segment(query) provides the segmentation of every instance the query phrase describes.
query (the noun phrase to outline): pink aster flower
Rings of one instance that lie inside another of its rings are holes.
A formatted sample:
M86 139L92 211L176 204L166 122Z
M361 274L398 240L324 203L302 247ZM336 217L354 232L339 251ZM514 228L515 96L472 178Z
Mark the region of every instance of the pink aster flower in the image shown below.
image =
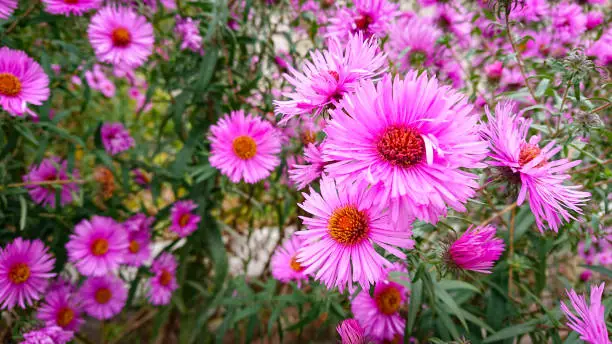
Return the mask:
M57 290L50 289L47 293L44 301L38 310L37 318L45 323L46 326L58 326L65 330L77 332L84 321L81 314L82 312L78 299L76 296L61 289Z
M564 1L554 6L551 12L552 22L556 32L564 42L571 42L576 40L576 38L586 31L586 24L587 20L586 16L583 12L581 6L577 4Z
M289 172L290 180L296 183L298 189L302 189L312 182L320 178L323 172L325 163L322 157L322 150L321 148L323 144L317 146L311 143L304 148L304 157L308 165L297 164L293 164Z
M52 271L54 266L55 260L48 251L48 248L39 240L29 241L18 237L13 241L0 250L0 292L0 309L11 309L18 305L22 308L26 308L40 298L48 284L48 280L56 275Z
M237 183L243 180L247 183L253 184L269 176L271 172L280 164L279 154L281 150L281 145L278 131L269 122L249 114L245 115L244 110L234 111L219 120L217 124L213 125L210 130L211 154L209 158L210 164L218 169L233 182Z
M9 49L3 46L0 50L0 104L4 110L13 116L22 116L27 113L35 117L38 117L33 111L28 108L28 104L41 105L48 99L50 94L49 85L49 79L40 65L26 54L22 51Z
M196 209L197 209L198 205L194 202L190 200L180 201L176 202L171 210L171 218L172 222L169 230L176 232L180 237L185 237L197 230L201 217L191 212Z
M97 12L91 20L88 30L89 39L96 54L97 58L101 61L111 63L115 65L125 65L129 67L134 68L141 66L148 58L152 54L154 41L153 26L145 20L146 18L138 14L131 9L123 7L119 7L107 6Z
M27 183L26 187L33 200L38 204L55 208L56 204L56 187L60 189L60 203L63 206L73 201L73 194L77 193L79 188L76 183L67 183L59 185L36 184L55 181L67 181L73 178L78 179L79 175L77 170L72 170L72 177L69 176L67 170L67 162L57 157L51 157L43 160L38 166L34 165L30 165L30 170L27 174L23 176L23 181Z
M320 194L310 188L310 194L303 194L305 201L299 206L314 217L301 217L308 230L295 233L304 239L303 245L298 254L297 261L305 268L304 273L312 276L321 281L330 289L337 286L342 292L348 284L350 289L353 282L358 282L365 291L382 276L384 267L392 264L376 251L373 244L378 245L393 255L402 259L406 256L397 247L407 249L413 248L414 242L411 238L411 230L396 230L392 227L377 195L374 190L362 184L354 184L346 183L338 186L333 179L324 176L320 183Z
M604 16L603 12L597 11L592 11L588 13L587 12L587 17L586 26L587 30L591 30L597 27L602 24L604 20Z
M90 277L84 282L79 291L79 296L82 301L82 307L88 315L100 320L109 319L120 313L126 303L128 295L128 291L121 279L113 275L106 275L104 276Z
M502 102L497 104L494 115L486 108L488 123L482 128L482 136L489 141L491 151L489 155L492 159L489 164L498 168L502 176L512 183L521 185L516 204L521 205L527 197L538 227L543 232L548 226L556 232L561 224L575 218L570 211L582 214L580 207L590 198L590 193L579 191L580 186L566 186L563 182L572 178L564 172L579 164L580 160L571 162L567 159L548 161L561 150L561 146L555 148L555 140L551 141L543 148L538 147L540 136L532 136L527 142L527 134L533 120L523 118L515 112L513 102Z
M360 325L358 321L354 319L346 319L339 324L336 329L341 338L341 344L368 344L365 334L364 329Z
M129 131L125 128L123 124L118 122L112 123L104 123L101 127L101 134L102 142L104 146L106 151L111 155L115 155L119 153L130 149L135 146L135 141L130 135Z
M393 221L414 217L435 223L440 215L446 214L447 205L458 211L465 211L465 204L478 187L478 175L466 172L461 168L481 168L487 166L479 162L486 156L487 143L480 140L476 127L479 117L463 97L448 86L439 85L436 78L411 71L407 73L404 80L387 76L376 85L368 80L355 93L347 95L337 108L331 112L332 116L324 130L327 135L326 143L323 149L324 159L329 162L325 169L330 176L340 180L366 180L378 190L377 203L389 204Z
M462 235L449 246L445 255L448 265L454 267L465 270L469 270L487 274L491 273L491 270L494 264L499 258L504 250L504 243L502 239L495 237L496 231L495 227L491 226L477 227L470 226Z
M602 295L605 288L605 282L598 286L592 286L590 296L590 304L587 304L585 295L578 295L573 289L566 292L576 313L575 315L563 301L561 304L561 308L569 321L567 325L573 330L580 334L580 338L590 344L607 344L611 343L609 339L604 316L605 310L601 302Z
M308 276L304 272L304 268L297 260L298 251L302 246L302 238L294 234L276 249L271 259L271 269L273 277L282 282L287 283L291 281L296 281L300 285L302 280L308 280Z
M83 220L75 226L75 232L70 235L70 239L66 246L68 253L69 261L72 262L80 273L86 276L100 276L105 275L117 269L123 261L124 257L130 245L126 231L122 225L114 221L112 218L100 216L93 216L91 220Z
M151 254L150 240L151 234L146 231L128 231L128 238L129 244L128 249L124 257L124 263L131 266L141 266L150 258Z
M178 288L178 284L176 280L176 272L178 264L175 257L171 254L167 252L163 253L152 263L151 270L154 274L149 281L149 288L148 295L150 302L154 305L165 305L169 303L172 297L172 293Z
M125 221L124 225L128 232L145 232L150 233L151 227L155 221L155 217L149 217L142 213L138 213Z
M0 0L0 19L7 19L12 15L13 11L17 8L18 2L17 0Z
M514 7L510 13L510 19L517 20L523 20L529 22L535 22L540 21L549 16L550 10L550 5L547 0L525 0L524 2Z
M587 50L586 53L590 56L595 56L597 63L603 66L608 66L612 65L612 28L608 28L597 41L593 42Z
M352 34L361 33L366 38L374 35L380 38L384 37L389 29L389 25L399 13L399 6L386 0L353 0L353 7L339 7L333 18L329 18L328 35L337 37L344 40Z
M60 327L56 326L50 326L39 329L30 331L22 335L24 340L19 344L63 344L67 343L71 340L73 336L73 332L65 330Z
M430 66L434 63L434 59L437 49L437 40L443 34L432 23L426 19L415 16L411 18L398 20L391 31L389 44L390 50L390 57L399 64L403 71L407 71L413 66Z
M400 308L407 303L409 295L409 290L400 284L389 279L388 273L392 271L399 271L406 272L405 268L396 262L394 265L385 271L385 275L376 283L373 296L370 296L368 289L364 289L355 297L351 303L351 309L355 317L364 328L367 336L377 341L392 341L397 336L403 335L405 326L405 318L399 314Z
M312 61L304 61L301 72L289 67L289 74L284 74L285 79L295 88L294 92L286 92L282 94L290 100L275 101L275 113L285 115L279 124L283 124L293 117L304 114L320 114L323 110L333 107L348 93L354 91L360 81L375 78L386 70L386 55L381 52L376 39L363 40L362 35L350 35L346 44L335 38L328 40L328 50L311 52L310 56Z
M203 38L200 34L199 28L199 21L195 21L191 18L184 18L177 17L175 31L179 36L181 40L181 44L180 46L181 50L189 49L190 50L198 53L202 52L202 42Z
M46 6L46 11L52 14L59 14L67 16L73 15L77 16L81 16L85 13L91 10L98 9L102 2L101 0L43 0Z

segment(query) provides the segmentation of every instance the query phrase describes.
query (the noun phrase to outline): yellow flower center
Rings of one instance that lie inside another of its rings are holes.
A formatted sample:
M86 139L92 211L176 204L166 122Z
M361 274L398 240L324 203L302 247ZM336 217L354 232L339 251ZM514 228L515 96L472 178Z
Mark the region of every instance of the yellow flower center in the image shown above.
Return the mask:
M377 295L375 299L377 307L382 313L386 315L390 315L396 313L399 309L401 305L401 296L400 292L397 288L390 286Z
M233 151L240 159L244 160L248 160L254 157L257 151L257 145L255 141L249 136L243 135L235 138L232 143L232 147Z
M20 80L14 75L10 73L0 73L0 94L11 97L17 96L22 90L22 86Z
M29 278L31 274L31 271L28 265L24 263L16 263L9 271L9 279L15 284L22 284L26 282Z
M60 310L57 314L56 321L59 326L64 328L68 326L72 321L73 320L75 315L73 310L69 307L65 307L60 309Z
M131 34L126 28L120 27L113 30L112 35L112 41L114 46L123 47L124 47L128 46L131 42Z
M425 145L423 139L415 128L398 126L393 126L386 129L379 139L376 146L378 152L383 159L395 166L406 168L418 164L422 159L425 154Z
M369 219L366 213L357 209L355 206L350 205L334 210L328 222L328 228L331 236L336 242L347 245L353 245L359 243L366 238L369 232Z
M539 147L535 145L531 144L525 144L521 149L520 153L519 154L519 163L522 167L523 166L527 164L539 155L541 151Z
M108 241L105 239L101 238L93 241L91 245L91 251L94 256L100 256L105 254L108 252L109 246Z
M101 304L105 304L108 303L112 296L110 289L106 288L99 288L95 293L94 297L97 303Z

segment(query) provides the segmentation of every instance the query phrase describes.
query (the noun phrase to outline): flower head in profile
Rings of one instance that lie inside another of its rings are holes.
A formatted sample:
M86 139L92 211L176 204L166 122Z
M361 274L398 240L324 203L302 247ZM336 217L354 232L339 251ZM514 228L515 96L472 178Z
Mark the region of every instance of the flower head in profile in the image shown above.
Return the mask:
M469 270L489 274L494 264L499 258L503 252L505 246L503 240L495 237L496 231L495 227L491 226L477 227L470 226L459 238L450 244L444 255L446 261L448 266L464 270Z
M57 326L65 330L77 332L84 321L82 315L82 310L77 296L62 289L55 290L51 289L46 295L44 301L38 310L37 318L45 323L46 326Z
M410 18L399 18L391 31L389 44L390 50L390 58L400 65L403 71L408 71L413 66L431 66L434 62L434 58L438 49L437 44L438 38L442 36L442 32L434 26L432 22L424 18L415 16Z
M54 185L43 183L56 181L60 182L78 178L79 175L77 170L72 170L72 176L68 176L67 166L67 162L57 157L44 159L39 165L31 165L28 173L23 178L31 198L38 204L45 206L56 207L56 188L60 188L60 202L62 206L72 202L74 193L78 192L79 186L75 183L65 183Z
M172 297L172 293L178 288L178 284L176 280L176 272L178 265L175 257L171 253L165 252L160 255L152 264L151 269L154 275L149 281L149 286L148 297L151 303L155 305L164 305L169 303Z
M308 280L308 276L304 272L304 268L297 260L298 251L302 246L302 238L294 234L282 244L277 247L271 259L271 270L273 277L282 282L287 283L291 281L295 281L300 285L301 281Z
M491 151L489 164L498 168L500 175L513 184L520 185L517 204L521 205L527 198L539 229L543 231L549 228L557 232L560 225L576 218L570 212L582 214L580 207L590 198L590 193L578 190L579 186L564 185L565 181L571 178L566 171L579 164L580 160L571 162L567 159L553 161L549 160L561 150L561 146L555 147L556 142L552 141L542 148L538 144L540 140L539 136L532 136L527 142L527 134L533 120L521 117L514 109L514 104L510 102L499 102L493 114L487 107L486 111L489 122L482 127L482 135L489 143Z
M113 123L104 123L101 127L101 136L102 142L106 151L111 155L115 155L119 153L130 149L135 146L135 141L130 135L129 131L125 128L123 124L118 122Z
M39 64L22 51L11 49L3 46L0 50L0 106L12 116L22 116L27 113L35 117L38 117L33 111L28 108L28 104L41 105L48 99L50 94L49 83L49 79L47 75Z
M18 2L17 0L0 0L0 19L7 19L12 15L13 11L17 8Z
M341 338L341 344L368 344L367 339L364 330L360 325L358 321L354 319L346 319L339 324L336 329Z
M74 233L70 235L70 239L66 246L68 253L69 261L72 262L80 273L86 276L100 276L105 275L117 269L123 261L129 246L128 236L123 226L111 218L100 216L93 216L91 220L84 219L75 226Z
M321 145L317 146L312 143L304 148L304 158L308 164L293 164L289 172L289 177L296 185L298 189L302 189L312 182L320 178L324 170L325 162L323 159Z
M580 334L580 339L590 344L609 344L610 342L604 316L605 310L601 302L602 296L605 289L605 282L600 285L591 287L590 299L590 303L587 303L585 296L576 294L575 290L566 291L572 306L576 313L573 313L567 305L563 302L561 304L561 309L565 314L568 320L568 326L573 330Z
M272 171L280 164L279 154L281 150L281 145L278 131L267 121L249 114L245 115L244 110L234 111L220 119L210 130L211 152L209 159L211 165L217 168L233 182L237 183L243 180L247 183L253 184L268 177Z
M185 237L197 230L201 217L192 212L199 206L194 202L190 200L185 201L180 201L176 202L171 210L171 219L172 223L169 230L176 232L180 237Z
M55 14L69 16L71 15L80 16L89 11L97 9L101 5L102 1L100 0L43 0L46 6L46 11L52 14Z
M96 319L102 320L109 319L120 313L126 303L128 295L128 290L121 279L113 275L89 277L83 284L79 290L79 297L82 303L82 306L86 313Z
M116 65L125 65L126 67L135 68L140 66L146 61L153 51L154 37L153 26L147 21L145 17L140 15L131 9L124 7L107 6L97 12L91 20L88 30L89 39L92 46L98 59L103 62L107 62Z
M63 344L67 343L71 340L73 336L73 332L61 328L57 326L50 326L42 328L35 330L33 330L23 334L23 341L19 344Z
M12 309L17 305L24 309L28 306L39 300L48 284L48 280L56 275L52 272L56 259L52 257L47 247L39 240L29 241L18 237L0 250L0 294L0 309Z
M330 289L338 287L341 292L348 286L352 287L353 282L357 282L365 291L383 275L384 267L392 264L375 250L374 244L384 249L396 257L402 258L406 256L397 248L410 249L415 245L411 237L411 230L396 230L391 225L385 210L379 201L379 195L362 183L350 183L338 184L332 179L324 176L320 183L320 194L310 188L310 194L303 193L305 201L298 205L313 217L301 217L308 230L296 232L297 235L303 238L303 247L298 251L297 262L305 268L304 273L313 276L325 284Z
M293 92L283 93L289 100L275 100L275 112L284 116L279 123L283 124L295 116L309 114L319 115L323 110L334 107L348 93L354 91L361 80L368 80L376 77L386 70L386 56L380 49L376 39L364 39L362 34L350 35L347 42L343 44L338 38L333 38L328 41L328 50L311 52L310 59L304 62L300 71L289 67L289 73L284 75L285 79L295 88Z
M334 16L329 19L328 35L337 37L343 40L347 38L352 34L360 33L367 38L374 36L382 38L386 35L389 30L389 25L399 13L399 6L387 0L352 0L353 6L349 7L345 6L339 7Z

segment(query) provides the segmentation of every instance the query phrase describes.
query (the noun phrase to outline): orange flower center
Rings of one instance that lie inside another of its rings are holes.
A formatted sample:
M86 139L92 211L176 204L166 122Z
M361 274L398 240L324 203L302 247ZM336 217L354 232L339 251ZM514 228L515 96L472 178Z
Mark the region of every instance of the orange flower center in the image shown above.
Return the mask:
M242 160L248 160L254 157L257 151L257 146L255 141L251 137L244 135L239 136L233 140L232 145L233 152Z
M24 263L18 263L14 265L13 265L11 269L9 271L9 279L15 284L22 284L26 282L29 278L31 274L31 271L28 265Z
M94 256L99 256L103 255L108 252L109 246L108 241L105 239L101 238L93 241L91 245L91 251Z
M162 272L159 278L159 283L163 286L168 286L171 282L173 277L172 276L167 270L162 270Z
M132 254L136 254L137 253L140 251L140 246L138 242L134 240L131 240L129 246L129 250Z
M296 259L296 255L295 255L291 258L290 262L290 266L294 271L299 272L303 271L304 269Z
M331 236L336 242L347 245L353 245L359 243L366 238L369 232L369 219L366 213L357 209L355 206L350 205L334 210L328 222L328 228Z
M59 326L64 328L68 326L72 321L73 320L75 315L73 310L69 307L65 307L60 309L60 310L57 314L56 321Z
M190 213L185 213L184 215L183 213L179 219L178 223L180 227L185 227L188 223L190 219L191 215Z
M314 143L316 142L317 134L316 132L309 130L304 130L302 133L302 141L305 146L306 146L309 144Z
M539 147L535 145L531 144L525 144L521 149L519 156L519 163L522 167L523 166L527 164L539 155L541 151Z
M397 288L390 286L377 295L375 299L377 307L382 313L386 315L390 315L396 313L399 309L401 305L401 296L400 292Z
M108 303L112 296L110 289L106 288L99 288L95 293L94 297L96 301L100 304L104 304Z
M20 80L14 75L10 73L0 73L0 94L7 96L13 97L18 95L22 91L22 86Z
M417 130L411 127L393 126L386 129L379 139L376 146L378 153L388 162L395 166L406 168L417 164L422 160L425 153L425 145L424 141Z
M113 30L112 35L112 41L114 46L123 47L124 47L128 46L131 42L131 34L126 28L120 27Z
M401 336L399 334L395 334L392 340L388 340L386 339L382 342L385 344L398 344L402 342L401 340Z

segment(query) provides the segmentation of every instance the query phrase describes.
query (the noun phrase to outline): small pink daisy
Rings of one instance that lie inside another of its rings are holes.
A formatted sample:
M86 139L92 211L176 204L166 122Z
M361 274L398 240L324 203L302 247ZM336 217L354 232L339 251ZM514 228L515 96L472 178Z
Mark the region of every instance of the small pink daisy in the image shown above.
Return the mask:
M567 324L570 328L580 334L580 339L590 344L610 344L608 333L605 321L605 309L601 302L602 296L605 289L605 282L598 286L591 286L590 304L587 303L585 296L577 294L573 289L566 292L570 299L571 303L578 315L574 314L564 302L561 303L561 309L565 314L569 322Z
M71 340L73 336L73 332L64 330L60 327L56 326L50 326L39 329L30 331L22 335L24 340L19 344L66 344Z
M305 269L303 273L310 275L321 281L330 289L337 286L341 292L348 286L352 287L352 282L358 282L365 291L383 275L383 267L392 264L374 249L374 243L395 256L403 259L405 255L397 247L407 249L413 248L414 242L411 238L411 230L396 231L391 225L377 194L370 188L361 184L346 184L339 185L332 179L324 176L320 183L320 194L310 188L310 194L303 194L305 201L299 206L314 217L301 217L308 230L295 232L303 238L303 245L298 253L297 260Z
M68 253L69 261L72 262L80 273L86 276L102 276L107 274L116 270L123 261L130 244L127 233L123 226L112 219L112 218L100 216L93 216L91 221L83 220L75 226L75 233L70 235L70 239L66 246Z
M271 172L280 164L279 154L282 149L278 132L269 122L249 114L245 115L244 110L234 111L220 119L217 123L210 128L211 154L209 158L210 164L218 169L233 182L237 183L243 180L247 183L253 184L269 176Z
M367 344L368 342L364 330L360 325L358 321L354 319L346 319L339 324L336 329L341 338L341 344Z
M128 67L135 68L140 66L146 61L153 51L154 37L153 26L142 16L138 14L131 9L124 7L107 6L97 12L91 21L88 31L89 39L96 54L100 61L107 62L116 65L124 65Z
M369 37L374 35L380 38L386 36L390 24L399 13L399 6L386 0L353 0L353 7L340 6L333 17L329 19L328 35L337 37L341 39L346 39L350 34L361 33L365 37Z
M298 236L294 234L276 249L271 259L271 270L273 277L282 282L287 283L291 281L296 281L300 285L303 280L308 280L308 276L304 273L304 269L297 260L298 251L302 246L302 239Z
M171 222L170 230L176 233L181 237L186 237L198 229L198 225L201 219L201 217L191 212L199 206L194 202L190 200L185 201L180 201L176 202L171 210Z
M135 146L135 141L130 135L129 131L125 128L123 124L118 122L113 123L104 123L101 127L101 139L106 151L111 155L115 155L119 153L130 149Z
M104 276L90 277L83 283L79 291L79 295L82 302L82 307L88 315L100 320L109 319L121 312L127 300L128 295L128 291L121 279L113 275L108 275Z
M74 183L63 183L56 186L48 184L36 184L41 182L66 181L73 179L78 179L79 175L77 170L72 170L72 178L67 174L67 162L57 157L51 157L43 160L38 166L34 165L30 165L30 170L27 174L23 176L23 181L27 183L26 187L32 199L38 204L55 208L56 204L56 187L60 188L60 203L63 206L73 201L73 195L77 193L79 189L78 184Z
M304 148L304 157L308 165L294 164L291 167L289 171L290 180L296 183L298 189L304 189L307 185L320 178L324 170L325 162L323 159L321 145L317 146L311 143Z
M46 294L45 299L41 306L38 308L37 318L44 322L46 326L58 326L65 330L77 332L84 321L81 314L82 310L76 296L61 289L57 290L50 289L50 291Z
M85 13L92 10L99 8L102 2L101 0L43 0L46 6L46 11L52 14L59 14L67 16L73 15L77 16L81 16Z
M143 213L138 213L126 220L124 223L125 228L130 232L145 232L150 233L155 219L156 218L147 216Z
M449 266L465 270L469 270L489 274L493 265L499 258L504 250L504 243L502 239L495 237L496 231L495 227L491 226L477 227L470 226L462 235L449 246L445 254L445 258Z
M150 233L145 231L128 231L128 238L129 244L128 249L124 257L123 262L128 265L137 267L142 265L150 258L151 254L151 246L150 248L151 237Z
M149 281L150 288L148 294L150 301L153 305L165 305L169 303L171 299L173 291L177 289L178 285L176 279L176 271L178 264L175 258L172 254L166 252L163 253L152 263L151 270L154 274Z
M18 2L17 0L0 0L0 19L7 19L12 15L13 11L17 8Z
M22 116L27 113L35 117L38 117L33 111L28 108L28 104L41 105L48 99L50 94L49 85L49 79L40 65L26 54L22 51L9 49L3 46L0 50L0 104L4 110L13 116Z
M391 31L389 43L390 58L394 61L399 64L403 71L407 71L414 67L430 66L434 64L434 58L438 49L437 40L442 36L442 32L436 28L431 21L426 19L415 16L411 18L403 19L398 20Z
M28 241L21 238L17 238L0 250L0 294L0 309L12 309L17 305L24 309L40 298L48 284L48 280L56 275L52 271L54 267L55 259L49 254L48 249L41 240Z

